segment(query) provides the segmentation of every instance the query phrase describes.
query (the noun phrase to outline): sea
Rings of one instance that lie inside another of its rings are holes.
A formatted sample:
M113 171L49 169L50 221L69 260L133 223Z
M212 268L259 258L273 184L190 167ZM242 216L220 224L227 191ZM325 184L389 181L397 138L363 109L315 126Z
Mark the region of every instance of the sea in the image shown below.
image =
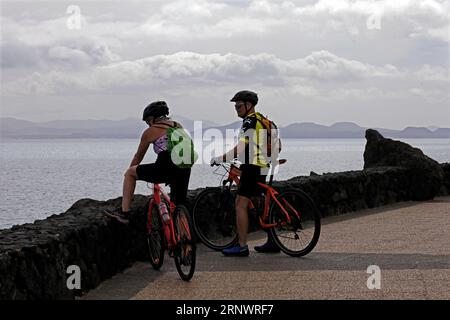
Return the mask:
M78 200L84 198L103 200L120 197L122 193L123 176L138 146L139 140L117 139L49 139L9 140L1 139L0 144L0 229L9 228L14 225L32 222L65 211ZM312 171L318 174L356 170L362 170L364 163L363 156L366 140L362 139L284 139L281 157L288 160L286 164L280 166L275 179L282 180L301 175L309 175ZM209 164L211 144L207 142L196 141L196 145L203 145L204 155L201 155L202 164L193 165L189 189L219 185L225 173L223 168L211 168ZM420 149L428 156L441 163L450 161L450 139L399 139ZM147 183L138 181L135 193L144 195L152 193ZM150 149L142 163L149 163L155 161L155 156ZM225 149L231 145L233 141L226 141L223 145Z

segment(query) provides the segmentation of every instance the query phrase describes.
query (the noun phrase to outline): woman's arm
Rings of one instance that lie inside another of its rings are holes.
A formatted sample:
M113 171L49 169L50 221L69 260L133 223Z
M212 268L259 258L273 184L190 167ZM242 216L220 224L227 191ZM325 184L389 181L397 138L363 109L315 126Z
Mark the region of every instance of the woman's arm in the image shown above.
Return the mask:
M141 137L140 143L138 147L138 149L134 156L130 165L130 167L140 164L145 156L146 153L149 147L150 143L154 142L154 134L152 128L147 128L143 133Z

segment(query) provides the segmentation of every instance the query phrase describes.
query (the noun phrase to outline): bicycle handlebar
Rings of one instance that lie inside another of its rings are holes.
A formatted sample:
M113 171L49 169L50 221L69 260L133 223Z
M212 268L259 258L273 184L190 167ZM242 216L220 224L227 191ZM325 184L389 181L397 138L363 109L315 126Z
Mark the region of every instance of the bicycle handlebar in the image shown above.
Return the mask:
M237 166L240 166L242 163L236 159L232 159L234 160L228 162L228 163L233 164ZM287 161L287 159L279 159L277 165L281 165L286 163ZM215 162L210 164L211 167L218 166L224 165L222 164L224 163L219 163Z

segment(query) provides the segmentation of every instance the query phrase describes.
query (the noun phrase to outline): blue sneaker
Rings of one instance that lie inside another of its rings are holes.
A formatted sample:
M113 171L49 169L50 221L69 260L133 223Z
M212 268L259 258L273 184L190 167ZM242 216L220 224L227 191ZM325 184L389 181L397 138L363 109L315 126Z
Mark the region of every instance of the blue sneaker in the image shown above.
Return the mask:
M238 244L236 246L222 250L222 253L226 256L249 256L249 250L247 245L246 245L242 247Z

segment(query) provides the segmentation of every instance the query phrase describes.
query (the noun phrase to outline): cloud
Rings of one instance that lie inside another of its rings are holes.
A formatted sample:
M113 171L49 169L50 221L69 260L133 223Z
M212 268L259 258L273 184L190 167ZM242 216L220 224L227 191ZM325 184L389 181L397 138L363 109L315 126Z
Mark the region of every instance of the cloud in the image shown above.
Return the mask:
M2 39L1 43L2 61L2 67L7 68L27 68L32 67L39 69L59 68L63 66L71 68L88 67L94 65L101 65L110 63L119 60L121 56L116 52L121 48L121 43L117 39L105 37L99 37L94 34L85 33L78 31L72 31L66 28L66 18L57 18L44 21L28 20L16 20L6 17L2 19Z
M208 88L212 90L222 87L236 86L241 87L258 87L273 90L286 89L290 95L332 100L357 99L364 99L381 97L398 89L406 95L410 86L422 83L425 94L429 89L427 85L434 88L433 97L437 97L436 90L447 85L446 69L425 65L415 70L399 69L392 65L376 66L338 56L327 51L317 51L301 59L284 60L270 54L259 54L246 56L234 54L203 54L191 52L180 52L169 55L159 55L131 61L123 61L97 66L93 68L69 73L54 71L46 73L35 73L30 76L4 83L3 95L48 94L100 93L104 94L122 92L169 91L187 94L196 88ZM59 59L84 60L87 56L82 52L59 47L52 50L52 55Z
M234 1L219 2L202 0L179 0L164 4L156 3L150 7L140 6L145 10L139 18L128 18L113 14L89 15L81 3L82 31L97 37L110 37L124 40L145 37L153 38L167 35L166 41L171 42L183 40L219 38L228 38L236 36L252 37L259 34L273 34L286 27L294 29L301 33L313 31L315 36L344 31L352 31L359 35L362 31L368 32L367 21L372 18L380 19L381 26L377 32L379 36L388 37L393 28L405 29L410 37L424 36L448 42L448 28L450 24L448 14L450 9L448 0L401 0L395 1L381 0L377 1L363 0L320 0L313 3L301 1L278 1L256 0L245 2L238 7ZM43 21L33 20L13 20L6 17L2 23L8 33L13 32L19 41L32 45L53 45L55 41L68 37L71 33L66 29L67 15Z
M411 56L423 54L422 41L443 42L448 49L449 35L449 1L425 0L372 1L364 0L275 1L259 0L240 2L195 0L164 3L151 3L146 7L139 2L130 4L143 11L133 15L120 15L120 6L112 9L105 6L105 12L95 15L81 4L81 30L69 30L66 25L68 16L64 11L45 20L20 16L2 16L2 49L6 61L2 64L8 68L33 65L46 68L53 63L57 65L70 66L72 59L75 67L109 63L122 59L127 60L130 53L140 56L151 54L164 53L188 50L195 51L197 47L206 47L209 51L225 53L230 51L249 54L263 52L270 52L282 55L323 50L334 51L338 47L340 55L348 53L361 60L374 59L396 62L400 59L411 62ZM442 46L431 43L427 48L430 54L421 58L431 63L440 57L436 63L442 63ZM371 29L370 20L376 24L379 28ZM18 57L17 62L12 59L16 52ZM111 9L117 13L107 13ZM374 50L380 51L376 56Z
M119 95L133 98L152 95L177 97L181 102L191 103L190 110L206 102L228 94L240 88L254 89L270 98L271 102L284 101L288 106L304 100L317 107L327 105L337 110L351 104L379 108L379 101L390 101L391 105L402 109L413 106L418 110L426 103L439 103L437 110L447 110L449 70L449 1L427 0L370 1L354 0L326 0L270 1L266 0L220 1L193 0L164 2L134 1L126 4L105 2L95 6L81 0L82 26L80 30L68 30L66 8L47 6L35 11L32 5L23 10L10 10L2 19L2 95L14 102L39 96L43 105L57 96L62 100L68 95L84 98L88 96L105 97L106 105L116 102ZM7 107L12 109L18 106L18 102ZM5 6L17 5L8 1Z
M45 48L37 47L31 47L27 46L22 43L11 41L13 42L6 43L2 42L0 47L1 53L1 69L27 68L39 66L44 58L45 54Z
M72 68L87 67L98 65L105 65L120 60L120 56L112 51L110 47L100 39L86 38L80 38L73 41L63 41L53 46L28 46L21 43L6 41L1 44L2 60L2 68L9 69L15 68L22 69L28 68L45 69L49 69L64 67Z

